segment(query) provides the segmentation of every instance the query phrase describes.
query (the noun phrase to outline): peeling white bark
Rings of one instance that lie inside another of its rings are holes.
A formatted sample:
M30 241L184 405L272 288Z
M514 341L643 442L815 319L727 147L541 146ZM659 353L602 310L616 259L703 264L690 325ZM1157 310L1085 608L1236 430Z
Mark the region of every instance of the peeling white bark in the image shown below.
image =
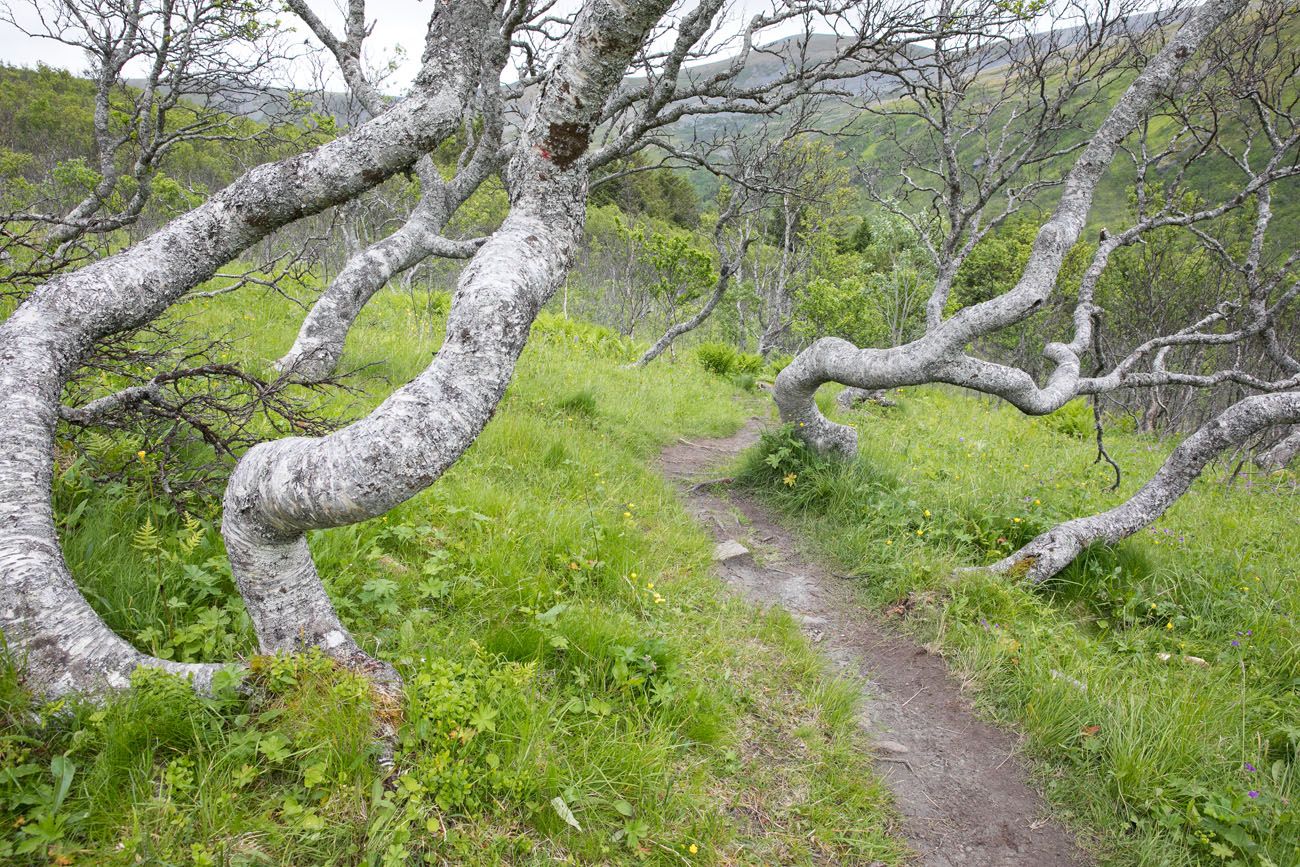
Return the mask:
M1065 522L1040 535L1022 548L989 568L994 571L1041 582L1055 575L1067 566L1087 547L1096 543L1116 544L1154 522L1187 491L1208 463L1268 427L1300 423L1300 392L1287 392L1245 398L1205 424L1175 449L1154 477L1127 501L1105 512Z

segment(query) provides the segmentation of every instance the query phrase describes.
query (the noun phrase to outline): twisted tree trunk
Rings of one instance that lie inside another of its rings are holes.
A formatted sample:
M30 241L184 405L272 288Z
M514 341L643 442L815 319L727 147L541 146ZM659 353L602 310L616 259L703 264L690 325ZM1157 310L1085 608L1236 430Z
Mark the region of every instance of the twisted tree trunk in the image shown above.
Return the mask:
M358 128L354 133L292 158L254 168L203 204L127 250L47 283L31 295L0 327L0 427L7 447L0 453L0 623L8 648L23 667L28 685L47 695L122 687L137 665L151 665L192 676L199 687L206 686L217 666L177 664L148 657L114 634L91 608L77 588L60 550L51 501L53 441L64 382L99 338L145 324L221 266L278 227L340 203L405 168L455 130L489 31L490 8L480 2L439 6L431 19L430 50L413 95L387 114Z
M465 259L471 257L480 245L474 242L454 241L442 237L442 233L455 211L472 190L454 200L438 191L430 191L422 197L406 222L393 233L350 258L308 313L290 350L274 364L276 368L303 382L319 382L333 373L342 355L347 336L358 315L371 298L395 276L413 267L431 256ZM436 172L436 168L429 166L427 171Z
M316 646L345 663L380 667L363 653L338 619L316 571L305 537L307 530L345 525L380 515L428 487L464 453L490 419L512 375L536 314L561 284L584 224L588 169L582 161L601 106L618 85L633 53L670 4L669 0L647 0L631 4L602 0L586 4L575 22L558 66L551 74L511 165L512 197L510 215L465 268L454 294L444 342L429 367L365 418L325 438L287 438L253 447L239 462L227 488L222 529L235 578L246 601L264 651Z
M1040 535L1022 548L989 568L996 571L1039 582L1051 578L1067 566L1088 546L1097 543L1115 544L1151 524L1186 492L1208 463L1228 449L1237 447L1262 430L1276 425L1300 423L1300 392L1287 392L1245 398L1205 424L1175 449L1154 477L1127 501L1105 512L1065 522Z
M1176 83L1192 55L1218 26L1246 5L1240 0L1211 0L1199 7L1182 27L1144 67L1110 111L1067 175L1056 210L1039 231L1018 284L1009 292L964 309L946 321L932 322L925 335L911 343L888 349L859 348L840 338L822 338L800 353L775 379L774 397L784 422L796 425L801 436L818 452L856 455L857 435L851 427L833 423L820 412L813 397L822 384L833 381L871 391L940 381L1003 397L1024 411L1038 414L1054 411L1079 393L1080 346L1050 343L1044 354L1057 366L1043 389L1025 372L965 356L964 348L974 339L1025 320L1039 310L1053 292L1064 258L1079 238L1089 212L1096 187L1112 161L1121 143L1162 95ZM1080 329L1076 343L1085 335Z

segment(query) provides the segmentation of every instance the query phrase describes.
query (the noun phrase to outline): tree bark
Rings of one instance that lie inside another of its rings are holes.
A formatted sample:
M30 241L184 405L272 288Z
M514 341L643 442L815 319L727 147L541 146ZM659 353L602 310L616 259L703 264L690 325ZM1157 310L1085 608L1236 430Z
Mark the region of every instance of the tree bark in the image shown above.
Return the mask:
M440 6L431 19L430 50L412 96L385 115L358 128L354 133L292 158L254 168L206 202L125 251L40 286L0 327L0 425L6 444L0 456L0 622L9 650L19 661L33 690L49 695L123 687L136 665L150 665L192 676L199 687L209 684L215 665L179 665L143 655L109 630L78 590L59 546L51 501L53 442L63 383L99 338L144 324L245 249L280 226L342 202L407 167L456 128L489 30L490 8L479 1Z
M464 259L471 257L479 246L476 242L447 240L441 234L456 209L480 183L475 182L454 202L439 189L424 193L406 222L390 235L351 257L310 310L290 350L274 364L276 368L302 382L319 382L333 373L342 355L347 336L361 311L371 298L395 276L417 265L432 255ZM429 164L427 171L436 173L436 168ZM480 181L488 176L485 170Z
M887 397L887 389L881 389L867 390L850 386L841 391L837 398L837 404L844 409L851 409L863 403L872 403L884 407L892 407L897 405L895 401Z
M1293 432L1256 457L1255 463L1262 469L1270 471L1276 471L1286 468L1300 453L1300 429Z
M699 311L687 320L673 325L643 354L633 366L644 367L668 349L678 337L700 326L711 314L726 293L732 273L732 268L724 263L711 294Z
M588 167L581 161L602 104L617 87L634 52L670 4L667 0L644 0L634 4L598 0L584 6L572 28L557 68L550 76L510 167L512 206L503 226L486 242L462 273L453 299L444 342L429 367L363 419L325 438L287 438L253 447L238 463L227 489L222 529L235 578L248 606L264 651L316 646L345 663L375 666L340 622L317 574L306 540L307 530L346 525L380 515L428 487L466 451L491 417L511 377L536 315L562 282L584 225Z
M1057 207L1038 233L1020 280L1011 291L962 310L949 319L931 325L924 337L892 349L860 349L840 338L822 338L800 353L776 378L774 397L784 422L796 425L801 436L817 451L851 456L857 453L857 434L851 427L830 422L819 410L813 397L822 384L833 381L869 390L942 381L1001 396L1027 412L1051 412L1079 393L1079 346L1050 343L1044 354L1057 365L1046 386L1040 389L1027 373L964 356L964 347L978 337L1022 321L1038 311L1052 294L1065 257L1078 239L1090 211L1093 193L1122 142L1161 96L1177 82L1190 57L1219 25L1246 5L1242 0L1212 0L1201 5L1135 78L1105 118L1065 179Z
M1041 582L1055 575L1067 566L1088 546L1097 543L1115 544L1151 524L1186 492L1208 463L1230 448L1235 448L1260 431L1276 425L1300 423L1300 392L1287 392L1245 398L1205 424L1175 449L1152 479L1127 501L1105 512L1065 522L1042 534L1014 553L990 567L994 571Z

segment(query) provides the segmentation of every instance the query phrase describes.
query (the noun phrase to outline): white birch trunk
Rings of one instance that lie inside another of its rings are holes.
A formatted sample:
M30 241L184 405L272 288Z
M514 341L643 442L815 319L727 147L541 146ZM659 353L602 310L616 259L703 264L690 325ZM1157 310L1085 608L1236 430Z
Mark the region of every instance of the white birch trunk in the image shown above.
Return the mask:
M325 438L287 438L254 447L241 459L228 485L222 529L235 578L246 601L264 651L317 646L339 661L395 676L391 669L368 658L339 620L317 574L305 537L307 530L346 525L380 515L428 487L465 452L490 419L512 375L536 314L562 283L584 224L588 169L582 160L601 106L618 85L633 53L670 4L665 0L626 3L589 2L575 21L557 69L551 74L510 168L512 202L505 223L479 250L460 277L448 320L445 340L429 367L365 418Z
M1068 174L1056 209L1038 233L1019 283L1009 292L958 312L951 319L932 323L926 334L914 342L890 349L860 349L840 338L822 338L800 353L776 378L774 397L784 422L795 425L801 436L818 452L855 455L858 438L853 428L831 422L819 411L813 396L822 384L833 381L867 390L884 389L942 381L1003 397L1027 412L1050 412L1078 394L1080 348L1051 343L1045 353L1057 366L1046 387L1040 389L1025 372L986 363L964 356L964 347L975 338L1024 320L1041 308L1051 294L1065 256L1078 239L1090 210L1093 194L1123 140L1162 95L1175 85L1190 57L1220 24L1247 5L1241 0L1211 0L1198 8L1187 22L1145 66L1111 110Z
M144 324L245 249L280 226L338 204L407 167L456 128L487 32L491 9L479 2L440 7L431 24L430 48L413 97L349 135L293 158L255 168L201 205L125 251L40 286L0 327L0 428L7 447L0 451L0 627L31 688L48 695L122 687L136 665L147 664L191 675L201 688L210 680L214 665L179 665L146 656L112 633L80 594L60 550L51 502L53 441L63 384L97 339Z

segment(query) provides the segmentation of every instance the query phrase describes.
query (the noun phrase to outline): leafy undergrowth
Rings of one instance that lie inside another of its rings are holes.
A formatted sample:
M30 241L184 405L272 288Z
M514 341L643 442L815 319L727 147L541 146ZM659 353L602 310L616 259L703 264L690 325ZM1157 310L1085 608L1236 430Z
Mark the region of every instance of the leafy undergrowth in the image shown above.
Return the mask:
M1044 788L1061 813L1095 834L1108 864L1300 865L1300 631L1300 496L1294 475L1255 476L1224 486L1232 467L1213 466L1181 502L1153 527L1114 549L1092 548L1063 574L1039 586L979 573L950 582L953 566L989 564L1063 519L1104 509L1131 495L1157 469L1169 446L1132 433L1110 433L1108 449L1127 472L1120 492L1108 494L1109 468L1094 466L1089 424L1079 425L1077 407L1037 420L941 389L906 390L895 410L868 405L842 417L860 429L861 457L852 463L822 461L807 453L787 428L771 434L746 459L742 480L789 514L811 542L858 576L862 603L900 617L936 644L975 685L988 712L1022 727L1042 765Z
M902 855L885 797L856 742L855 691L832 679L787 616L760 613L728 597L709 573L710 545L651 467L657 450L676 435L717 436L736 429L751 401L690 363L625 370L633 348L611 333L544 315L499 413L463 461L427 492L377 521L313 535L314 554L341 614L367 649L396 663L407 681L394 774L385 786L372 734L376 712L365 683L317 656L252 658L256 646L224 561L215 512L178 519L147 495L151 444L124 434L106 439L95 459L120 464L118 483L96 484L81 461L61 462L55 495L69 560L92 601L119 631L150 652L188 662L251 658L248 691L227 682L214 698L198 698L173 677L142 671L130 692L106 704L36 704L21 688L12 666L0 670L0 856L5 863L192 864L897 863ZM438 299L390 294L373 302L353 335L347 364L363 368L363 394L328 398L355 412L426 365L441 323ZM281 301L216 298L196 318L196 328L234 321L254 331L238 350L262 365L289 343L297 320Z

